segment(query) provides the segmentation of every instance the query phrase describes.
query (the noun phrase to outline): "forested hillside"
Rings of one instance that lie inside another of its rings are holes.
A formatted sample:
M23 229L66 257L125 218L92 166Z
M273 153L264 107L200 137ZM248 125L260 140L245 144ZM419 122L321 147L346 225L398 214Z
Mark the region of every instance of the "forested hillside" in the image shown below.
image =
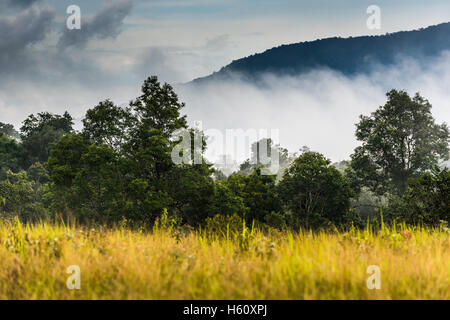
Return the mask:
M400 32L379 36L365 36L350 38L341 38L337 37L279 46L268 50L264 52L234 61L212 75L194 80L193 83L202 83L212 80L226 80L233 76L239 76L245 79L256 82L261 75L267 73L278 75L296 75L320 68L328 68L348 75L368 72L377 66L391 66L406 58L413 59L419 62L424 62L426 58L438 56L442 51L450 50L450 22L418 30Z

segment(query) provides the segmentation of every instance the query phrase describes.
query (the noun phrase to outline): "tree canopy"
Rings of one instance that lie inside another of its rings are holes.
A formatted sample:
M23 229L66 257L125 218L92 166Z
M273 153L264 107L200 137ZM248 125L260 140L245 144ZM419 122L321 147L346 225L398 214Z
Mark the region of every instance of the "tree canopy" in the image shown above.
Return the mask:
M27 168L35 162L46 162L50 154L51 144L57 142L63 135L70 133L73 129L73 118L67 111L62 115L57 115L46 112L41 112L36 115L32 114L25 120L24 120L20 129L20 137L22 141L23 150L22 159L22 167Z
M446 124L436 124L431 112L432 105L417 93L412 99L405 91L393 90L387 93L388 101L369 116L361 116L356 131L356 138L363 143L357 148L352 156L351 169L355 171L351 175L357 180L359 185L364 185L379 193L390 191L399 194L406 191L408 178L416 177L438 165L440 160L449 160L449 130Z

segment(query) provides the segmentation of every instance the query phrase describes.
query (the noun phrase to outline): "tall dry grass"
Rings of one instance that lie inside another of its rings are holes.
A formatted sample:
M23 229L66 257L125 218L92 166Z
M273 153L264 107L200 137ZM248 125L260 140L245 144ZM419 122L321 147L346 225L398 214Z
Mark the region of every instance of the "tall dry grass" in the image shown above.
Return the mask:
M450 233L445 227L430 229L426 228L401 226L374 231L370 227L363 231L353 229L346 233L332 232L262 232L244 227L237 231L228 230L222 235L212 234L206 230L181 234L173 230L157 228L151 232L128 229L124 227L89 229L61 224L46 224L25 225L16 220L9 222L0 222L0 299L450 299ZM78 265L81 270L81 290L70 290L66 287L67 269L71 265ZM368 265L378 265L381 271L381 290L369 290L365 282L369 276L366 272Z

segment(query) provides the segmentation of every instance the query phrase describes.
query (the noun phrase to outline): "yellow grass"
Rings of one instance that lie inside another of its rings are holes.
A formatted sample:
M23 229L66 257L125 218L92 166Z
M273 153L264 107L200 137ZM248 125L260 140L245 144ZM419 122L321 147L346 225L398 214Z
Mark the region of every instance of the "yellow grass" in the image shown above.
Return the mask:
M368 229L364 231L353 230L347 233L331 232L275 232L265 233L245 229L235 233L229 232L220 237L203 232L192 232L182 235L172 231L156 230L152 232L133 231L126 228L104 229L90 229L54 224L23 225L16 221L0 223L0 299L450 299L450 240L448 228L425 229L402 226L377 232ZM81 270L81 290L70 290L66 287L67 267L77 265ZM381 272L381 290L368 290L366 283L369 276L366 272L369 265L378 265Z

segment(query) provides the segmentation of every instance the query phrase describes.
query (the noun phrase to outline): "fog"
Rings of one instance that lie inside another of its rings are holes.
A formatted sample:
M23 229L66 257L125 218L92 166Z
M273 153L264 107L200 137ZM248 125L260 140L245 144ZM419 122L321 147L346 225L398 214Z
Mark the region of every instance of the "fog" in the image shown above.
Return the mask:
M192 86L180 86L176 88L182 101L186 102L185 112L191 125L196 121L201 121L203 130L217 129L225 135L227 129L279 130L279 143L291 152L297 151L303 146L308 146L311 150L320 152L333 161L347 160L357 144L354 136L355 126L360 114L368 115L386 102L386 92L392 89L405 90L412 95L418 91L433 104L432 112L438 123L450 121L450 52L446 52L437 58L426 63L403 59L394 67L376 67L369 75L346 76L330 70L317 70L295 77L281 77L268 74L262 77L263 86L257 86L243 81L236 77L232 80ZM208 147L210 156L225 153L240 162L246 157L236 151L229 145L223 147L221 143L210 143Z

